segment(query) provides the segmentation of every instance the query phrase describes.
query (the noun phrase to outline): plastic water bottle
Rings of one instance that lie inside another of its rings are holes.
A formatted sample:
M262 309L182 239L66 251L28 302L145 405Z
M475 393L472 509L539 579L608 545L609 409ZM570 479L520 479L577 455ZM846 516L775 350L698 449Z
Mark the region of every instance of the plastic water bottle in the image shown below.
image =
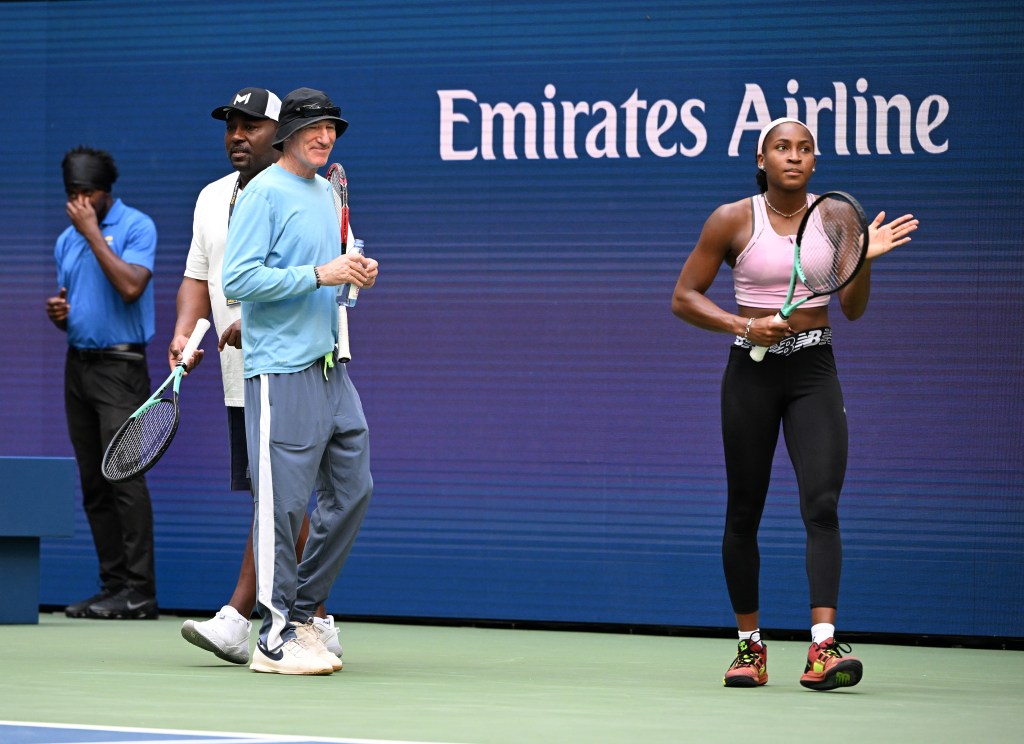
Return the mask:
M338 304L343 305L350 308L356 305L359 292L359 287L351 283L349 283L342 286L338 294ZM353 244L348 250L364 256L364 241L361 239L354 239Z

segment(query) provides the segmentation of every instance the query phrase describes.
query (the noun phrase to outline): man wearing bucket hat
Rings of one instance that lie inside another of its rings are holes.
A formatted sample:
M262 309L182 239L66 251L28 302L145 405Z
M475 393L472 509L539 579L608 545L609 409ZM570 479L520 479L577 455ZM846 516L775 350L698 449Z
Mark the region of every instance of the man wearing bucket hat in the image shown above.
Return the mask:
M251 493L244 420L243 369L241 342L241 310L239 301L226 298L222 288L222 264L230 219L238 196L253 178L278 159L280 152L273 147L281 101L272 91L248 86L237 92L228 104L214 109L210 116L226 123L224 145L234 171L206 186L199 194L194 213L193 236L177 298L177 321L168 352L169 366L174 369L198 319L207 317L212 312L219 337L218 344L228 422L231 490ZM201 622L185 620L180 631L185 640L231 663L246 664L250 658L250 618L256 602L256 580L252 552L251 528L237 580L229 602L212 618ZM340 657L342 652L334 622L320 606L314 624L328 650ZM296 554L301 555L310 523L306 515L296 540ZM195 356L194 366L202 360L203 353L200 349Z
M372 494L367 427L359 396L337 351L338 333L337 288L350 282L364 289L375 285L378 262L355 253L340 254L339 226L329 183L316 172L327 163L336 140L349 126L325 92L301 87L284 98L273 146L282 152L279 160L252 180L236 202L222 270L226 295L241 300L245 388L245 419L255 503L254 538L258 609L262 621L251 670L284 674L330 674L334 667L311 622L316 609L326 598L354 543ZM314 484L318 494L301 563L295 558L295 539Z

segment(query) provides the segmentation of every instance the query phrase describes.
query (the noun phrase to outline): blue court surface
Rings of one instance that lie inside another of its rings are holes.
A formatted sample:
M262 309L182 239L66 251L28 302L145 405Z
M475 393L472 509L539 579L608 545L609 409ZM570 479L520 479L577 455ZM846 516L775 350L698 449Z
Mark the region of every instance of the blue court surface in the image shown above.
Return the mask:
M374 739L334 738L177 730L113 727L9 721L0 721L0 741L6 744L219 744L423 744L416 742Z

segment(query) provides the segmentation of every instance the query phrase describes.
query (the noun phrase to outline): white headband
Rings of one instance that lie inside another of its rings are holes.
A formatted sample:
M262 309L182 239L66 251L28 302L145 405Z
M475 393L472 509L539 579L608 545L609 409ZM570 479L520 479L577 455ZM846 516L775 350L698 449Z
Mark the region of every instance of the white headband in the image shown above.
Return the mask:
M761 131L758 140L756 153L759 154L762 152L763 144L769 132L777 126L783 123L797 123L810 131L806 124L796 118L782 117L769 122Z

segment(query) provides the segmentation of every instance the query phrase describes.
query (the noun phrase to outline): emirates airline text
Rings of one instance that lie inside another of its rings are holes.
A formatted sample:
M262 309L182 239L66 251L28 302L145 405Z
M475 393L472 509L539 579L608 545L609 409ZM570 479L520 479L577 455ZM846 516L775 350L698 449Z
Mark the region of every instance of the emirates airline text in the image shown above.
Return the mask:
M589 102L559 99L555 85L548 83L543 90L541 102L482 102L476 92L466 89L438 90L440 127L439 154L443 161L541 159L550 160L587 158L696 157L705 152L709 135L703 120L708 106L696 97L679 102L666 98L650 101L636 88L618 104L605 100ZM799 82L788 81L784 115L804 121L815 135L820 149L824 142L837 155L939 154L948 151L949 143L938 130L950 115L947 98L933 93L916 102L904 94L868 95L868 81L861 77L854 84L852 93L844 82L832 82L827 95L797 97ZM729 157L753 151L759 130L773 118L764 90L756 84L747 82L728 145ZM742 149L740 141L749 135Z

